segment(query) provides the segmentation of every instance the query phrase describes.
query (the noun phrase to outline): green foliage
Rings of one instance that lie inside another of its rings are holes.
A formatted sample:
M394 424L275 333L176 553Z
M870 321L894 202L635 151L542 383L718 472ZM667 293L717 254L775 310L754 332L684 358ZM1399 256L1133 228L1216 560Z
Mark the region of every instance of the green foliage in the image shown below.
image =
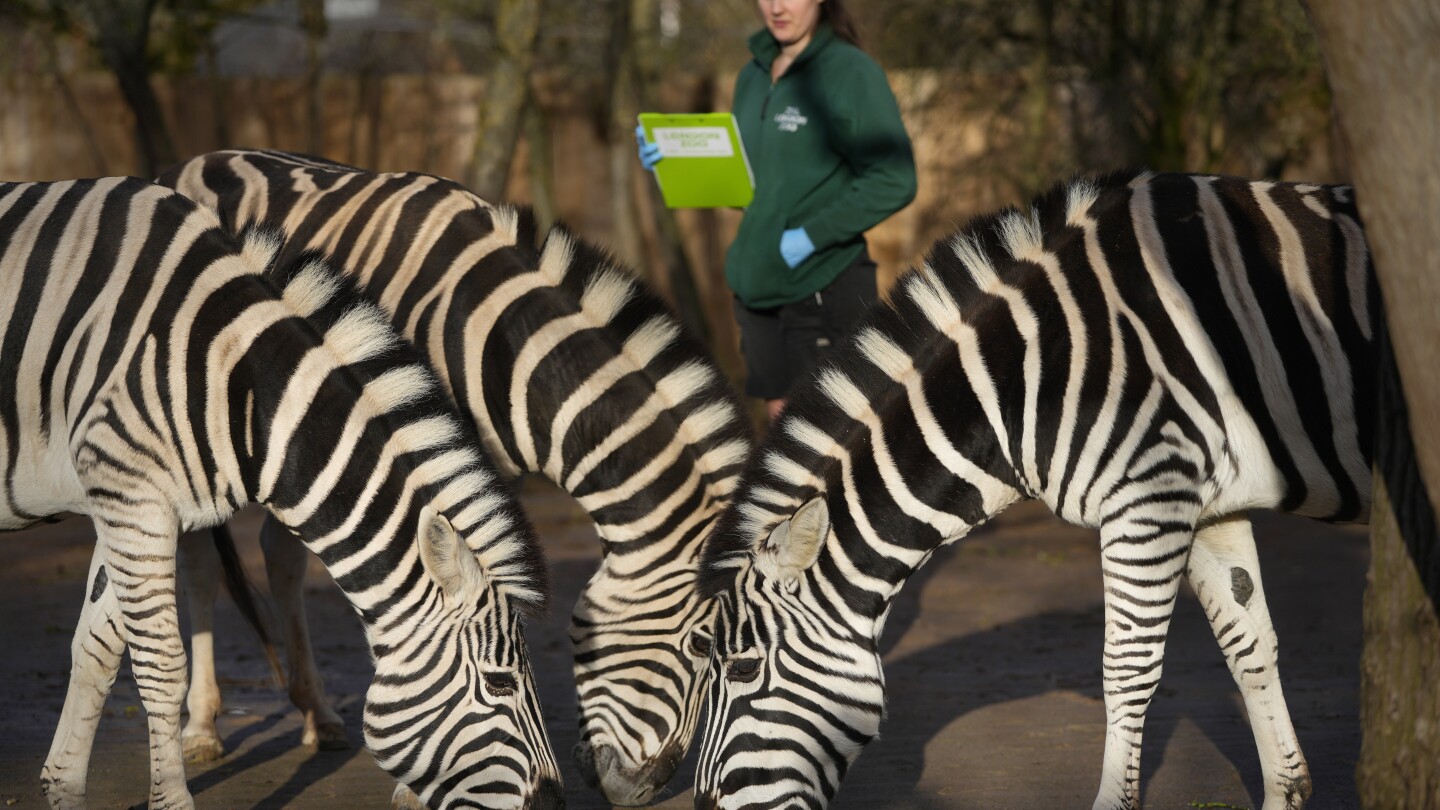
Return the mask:
M1298 0L950 0L897 0L884 6L857 4L873 49L886 67L952 71L986 95L981 107L1011 114L1030 129L1022 139L1046 138L1046 163L1030 173L1048 181L1071 171L1139 164L1156 170L1228 171L1277 175L1304 156L1329 125L1329 100L1315 39Z
M985 152L955 170L1010 187L1009 199L1022 199L1072 173L1124 166L1282 176L1306 163L1329 137L1330 101L1313 35L1299 0L892 0L883 4L850 0L869 50L891 71L930 75L940 90L910 100L930 116L926 126L982 127ZM616 42L635 40L634 78L652 90L681 75L717 77L722 85L747 61L745 38L761 25L754 0L545 0L531 70L556 87L574 87L595 101L600 122L618 64ZM8 39L17 28L30 31L30 41L75 43L64 51L63 67L179 74L201 72L222 21L254 12L263 0L3 0L0 17ZM423 70L490 75L502 53L497 0L405 0L392 8L428 25ZM313 43L327 40L322 0L299 0L302 27ZM0 59L0 69L42 50L33 47Z
M0 8L0 19L17 23L28 28L38 37L55 41L71 40L86 43L95 53L94 67L100 65L100 52L107 47L143 47L145 65L153 72L190 72L206 49L216 28L228 18L245 13L261 4L264 0L7 0Z
M163 73L186 73L194 71L198 63L208 52L216 28L227 19L243 14L261 4L262 0L157 0L155 16L152 25L149 60L152 70Z

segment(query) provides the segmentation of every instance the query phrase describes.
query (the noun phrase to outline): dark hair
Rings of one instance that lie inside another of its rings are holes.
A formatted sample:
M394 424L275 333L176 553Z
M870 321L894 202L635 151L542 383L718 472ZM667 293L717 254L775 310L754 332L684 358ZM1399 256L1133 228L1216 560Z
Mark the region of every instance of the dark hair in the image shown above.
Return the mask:
M854 46L863 49L860 32L855 20L844 7L842 0L822 0L821 7L823 19L828 22L836 36Z

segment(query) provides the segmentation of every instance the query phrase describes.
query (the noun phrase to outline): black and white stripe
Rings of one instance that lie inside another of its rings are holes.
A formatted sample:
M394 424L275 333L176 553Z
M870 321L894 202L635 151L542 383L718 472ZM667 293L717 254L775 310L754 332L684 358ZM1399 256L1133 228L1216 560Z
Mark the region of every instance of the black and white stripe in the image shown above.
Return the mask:
M893 595L932 553L1021 498L1040 498L1067 522L1099 528L1105 589L1104 689L1108 732L1096 809L1138 807L1140 742L1145 712L1159 680L1168 623L1182 576L1194 586L1245 700L1261 757L1268 810L1301 806L1311 783L1281 692L1276 647L1245 509L1275 508L1337 522L1368 517L1374 335L1383 326L1368 252L1350 189L1200 176L1142 174L1074 182L1038 199L1031 209L989 216L941 243L789 405L750 467L705 554L702 590L719 595L714 673L697 785L697 807L821 807L834 795L848 766L878 731L885 697L877 641Z
M0 186L0 470L0 528L14 529L66 510L92 516L98 537L86 603L72 646L73 670L64 710L41 780L53 805L83 805L88 756L103 702L126 651L150 722L152 807L192 807L181 754L180 717L186 669L175 604L175 554L181 531L219 524L247 501L257 501L321 558L362 619L377 669L365 705L365 740L380 764L434 807L556 807L559 774L549 747L521 634L521 614L543 603L546 573L531 527L428 368L379 313L309 255L279 263L279 236L259 231L240 241L223 230L214 214L170 190L131 178Z
M542 474L570 493L594 519L607 556L577 602L572 624L582 740L576 751L583 774L613 802L648 803L672 775L697 726L710 639L709 604L698 599L695 586L701 544L734 487L750 445L748 426L722 374L704 349L686 335L668 309L605 255L556 228L537 252L530 213L489 205L455 183L421 173L377 174L278 151L225 151L202 156L167 172L162 181L216 210L231 229L263 221L285 229L288 251L322 250L390 314L395 324L429 357L505 472Z

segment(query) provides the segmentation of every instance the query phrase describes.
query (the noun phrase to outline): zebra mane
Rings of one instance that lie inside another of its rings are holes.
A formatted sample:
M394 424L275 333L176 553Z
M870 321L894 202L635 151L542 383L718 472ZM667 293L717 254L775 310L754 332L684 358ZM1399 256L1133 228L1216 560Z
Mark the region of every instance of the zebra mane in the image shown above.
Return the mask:
M719 479L726 495L754 442L740 402L707 348L696 339L659 295L607 252L578 238L562 224L551 227L540 244L537 218L529 206L491 205L458 182L439 176L408 172L404 176L430 178L436 188L465 197L488 218L491 231L482 238L495 250L511 251L517 261L492 263L489 270L517 274L537 271L544 283L530 295L551 297L557 311L569 313L577 310L590 319L596 333L609 338L616 356L649 381L674 418L686 444L697 450L696 467L701 473ZM353 172L368 175L372 172L324 159L273 150L235 150L232 154L243 158L252 153L300 169L313 169L320 173ZM170 183L178 183L181 166L166 173ZM593 436L596 445L607 437Z
M1151 174L1141 171L1121 171L1094 178L1078 177L1059 184L1035 198L1027 209L1009 207L975 218L958 230L934 242L920 266L911 268L898 279L887 300L873 308L855 334L839 346L794 392L763 446L751 457L732 501L707 542L702 556L700 589L711 597L724 589L774 527L790 517L805 503L839 486L840 458L851 436L862 430L853 414L888 398L907 396L891 375L911 374L925 364L915 362L940 346L935 318L967 319L983 330L990 311L988 289L1035 271L1046 233L1055 233L1107 202L1106 192L1148 182Z
M285 151L274 149L258 149L242 147L223 151L237 154L248 153L257 153L278 161L291 163L298 166L306 166L331 170L343 170L363 173L364 169L327 158L306 153Z
M713 356L657 292L604 249L580 239L560 223L549 229L538 256L539 270L571 306L580 303L580 311L593 317L593 326L613 339L617 356L626 358L634 370L649 379L668 410L674 412L687 445L701 449L695 464L703 474L718 476L728 469L739 470L754 444L738 395L713 360Z
M483 525L463 529L487 574L523 609L534 614L544 610L549 589L547 568L530 520L491 460L479 450L481 442L472 423L460 418L442 382L419 351L396 332L385 312L364 295L350 278L329 265L318 250L308 250L286 257L283 232L270 225L249 225L240 235L242 254L264 269L265 278L275 284L284 303L314 326L342 365L363 367L370 381L366 391L379 398L384 411L405 424L424 423L434 431L425 438L425 447L459 459L457 474L476 473L488 489L498 489L503 496L482 499L487 513Z
M507 245L532 258L537 257L536 248L538 237L538 221L531 206L492 203L482 198L461 183L446 177L422 172L400 172L400 176L430 178L435 186L465 197L478 209L482 209L489 213L495 232L503 235ZM270 159L300 168L315 169L324 172L346 172L365 175L392 174L376 172L316 156L270 149L255 150L238 150L244 152L257 152Z

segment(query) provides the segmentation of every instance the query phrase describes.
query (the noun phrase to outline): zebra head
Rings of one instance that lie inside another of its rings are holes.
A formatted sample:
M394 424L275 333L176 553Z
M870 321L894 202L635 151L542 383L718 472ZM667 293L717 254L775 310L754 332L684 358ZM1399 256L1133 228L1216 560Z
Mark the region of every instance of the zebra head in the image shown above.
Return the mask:
M879 623L847 603L844 585L831 580L839 571L822 572L817 562L834 535L826 500L816 497L767 533L757 533L749 552L707 563L706 592L717 592L716 639L710 662L710 683L706 701L708 721L701 746L696 785L696 808L824 807L864 745L877 736L884 707L884 684L877 644Z
M696 730L702 705L713 638L713 602L697 594L698 567L692 551L678 559L655 561L652 554L621 549L609 553L576 604L572 622L581 739L573 751L584 779L614 804L628 806L650 804L673 775L689 747Z
M563 807L559 772L549 743L522 634L521 613L541 596L524 588L523 562L494 560L500 554L477 553L446 516L427 507L421 510L418 544L423 580L416 588L427 595L414 613L370 626L377 670L367 695L364 730L366 742L379 764L413 791L425 806L437 808L466 807L543 809Z

